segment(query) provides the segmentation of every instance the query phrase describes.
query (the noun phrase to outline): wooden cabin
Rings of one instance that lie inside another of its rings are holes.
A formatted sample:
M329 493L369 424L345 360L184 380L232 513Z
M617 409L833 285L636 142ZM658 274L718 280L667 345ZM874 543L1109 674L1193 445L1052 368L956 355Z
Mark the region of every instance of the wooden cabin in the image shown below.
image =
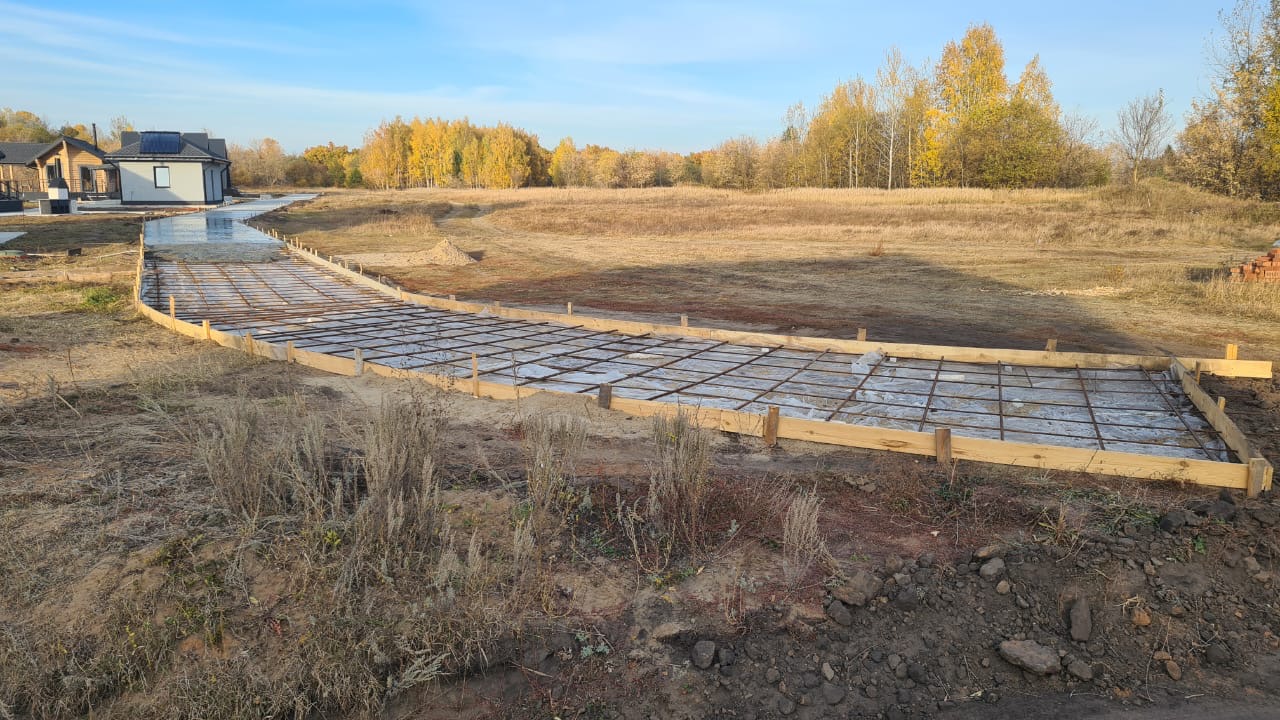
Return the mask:
M75 138L64 136L43 148L32 160L31 165L38 171L40 190L47 193L49 181L58 177L64 180L72 197L83 198L120 198L119 170L106 159L106 153L88 142Z

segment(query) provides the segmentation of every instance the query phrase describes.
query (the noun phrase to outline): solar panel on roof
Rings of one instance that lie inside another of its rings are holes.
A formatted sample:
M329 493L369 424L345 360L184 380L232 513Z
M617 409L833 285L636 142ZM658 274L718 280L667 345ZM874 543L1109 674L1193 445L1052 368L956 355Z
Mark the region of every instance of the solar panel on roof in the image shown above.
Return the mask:
M174 132L141 132L141 152L151 154L177 154L181 148L181 140L180 133Z

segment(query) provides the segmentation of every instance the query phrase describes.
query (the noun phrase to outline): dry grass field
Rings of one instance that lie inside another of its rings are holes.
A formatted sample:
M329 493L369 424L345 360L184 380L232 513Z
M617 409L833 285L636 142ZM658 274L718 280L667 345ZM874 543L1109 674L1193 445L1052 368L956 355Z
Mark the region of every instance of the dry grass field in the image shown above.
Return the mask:
M17 260L8 257L0 268L0 272L26 271L115 271L132 269L136 261L137 239L145 217L141 215L111 214L80 214L57 216L20 216L0 217L0 232L25 232L23 236L5 243L0 249L24 251L47 256ZM81 250L80 256L68 257L67 250Z
M1270 204L1229 200L1154 179L1138 189L995 191L968 189L901 191L797 190L758 194L691 188L613 191L580 189L366 191L336 192L260 219L258 225L273 227L327 253L350 258L417 291L538 306L573 302L578 310L690 316L691 323L849 337L865 326L873 339L960 345L1038 348L1054 336L1062 349L1216 354L1227 341L1240 343L1244 357L1280 356L1280 285L1230 285L1223 280L1226 264L1260 254L1276 240L1280 210ZM463 267L426 263L425 252L446 237L481 261Z

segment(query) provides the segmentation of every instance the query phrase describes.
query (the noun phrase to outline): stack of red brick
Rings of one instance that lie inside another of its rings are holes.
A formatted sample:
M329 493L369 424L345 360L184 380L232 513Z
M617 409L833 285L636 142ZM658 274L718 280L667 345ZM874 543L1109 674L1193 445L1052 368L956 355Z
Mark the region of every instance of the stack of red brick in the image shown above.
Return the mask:
M1269 253L1252 261L1230 269L1231 275L1230 279L1235 282L1280 282L1280 247L1270 249Z

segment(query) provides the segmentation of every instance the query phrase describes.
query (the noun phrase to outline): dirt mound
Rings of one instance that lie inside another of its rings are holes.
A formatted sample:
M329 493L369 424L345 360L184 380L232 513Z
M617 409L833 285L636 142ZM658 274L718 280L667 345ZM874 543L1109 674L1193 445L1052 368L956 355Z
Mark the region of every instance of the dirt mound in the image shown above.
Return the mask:
M444 239L422 257L424 262L437 265L460 266L477 262L474 258L464 252L449 240Z

